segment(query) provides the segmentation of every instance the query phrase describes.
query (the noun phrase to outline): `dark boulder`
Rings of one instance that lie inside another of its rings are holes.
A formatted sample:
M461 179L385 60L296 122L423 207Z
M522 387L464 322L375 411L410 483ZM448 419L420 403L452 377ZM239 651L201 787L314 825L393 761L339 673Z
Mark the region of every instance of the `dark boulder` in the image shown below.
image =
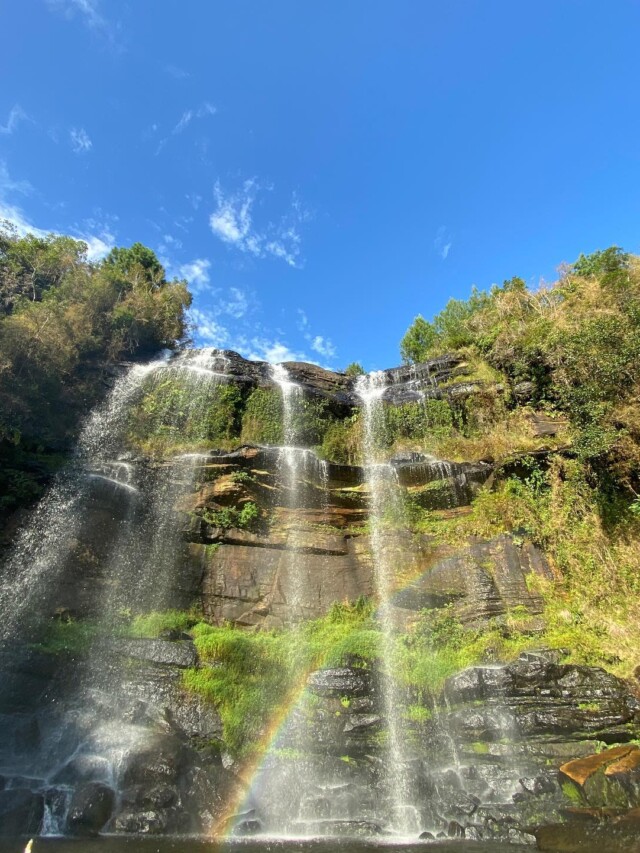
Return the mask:
M368 694L371 688L371 675L367 670L351 667L341 667L332 669L318 670L311 674L307 683L308 689L314 694L326 696L344 697L362 696Z
M97 835L110 820L115 802L115 792L105 784L94 782L82 784L74 793L70 805L66 823L66 832L72 835Z
M124 640L114 643L114 651L125 656L162 665L183 668L189 668L196 665L198 659L196 650L192 641L173 641L158 639L136 639L132 640Z
M185 760L185 751L183 745L177 737L170 735L156 735L151 742L136 750L132 750L127 757L122 776L122 788L132 788L138 785L147 788L157 785L172 783L178 779Z

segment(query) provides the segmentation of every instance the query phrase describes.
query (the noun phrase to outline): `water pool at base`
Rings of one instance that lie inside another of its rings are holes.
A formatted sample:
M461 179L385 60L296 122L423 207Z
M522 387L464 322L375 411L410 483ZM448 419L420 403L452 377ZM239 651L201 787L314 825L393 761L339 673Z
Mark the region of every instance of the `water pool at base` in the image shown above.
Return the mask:
M536 847L496 842L482 842L447 840L439 841L400 843L396 841L371 841L363 839L253 839L213 841L195 837L151 838L112 836L101 836L97 838L37 838L32 842L31 853L434 853L523 853L538 850L550 853L640 853L640 836L635 832L624 833L612 832L605 827L573 827L566 826L552 826ZM12 840L0 838L0 853L24 853L28 839Z

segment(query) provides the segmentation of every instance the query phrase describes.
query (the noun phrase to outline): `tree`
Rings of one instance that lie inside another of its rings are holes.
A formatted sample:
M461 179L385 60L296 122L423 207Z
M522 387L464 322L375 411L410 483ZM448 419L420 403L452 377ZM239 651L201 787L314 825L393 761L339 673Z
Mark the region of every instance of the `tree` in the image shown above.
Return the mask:
M361 375L365 375L365 370L359 362L351 362L345 369L344 373L348 376L353 377Z
M112 249L103 262L106 269L112 270L118 278L123 279L134 287L143 284L149 285L154 289L159 288L166 284L165 271L154 252L139 242L135 242L130 248L118 247Z
M438 338L438 333L433 324L427 321L419 314L414 320L402 339L400 344L401 356L405 362L419 362L427 359Z
M57 287L74 268L86 262L87 244L66 236L50 234L43 238L30 233L21 237L14 226L7 222L0 222L0 312L10 314L14 309L17 300L26 299L35 302L40 301L44 293L52 287Z

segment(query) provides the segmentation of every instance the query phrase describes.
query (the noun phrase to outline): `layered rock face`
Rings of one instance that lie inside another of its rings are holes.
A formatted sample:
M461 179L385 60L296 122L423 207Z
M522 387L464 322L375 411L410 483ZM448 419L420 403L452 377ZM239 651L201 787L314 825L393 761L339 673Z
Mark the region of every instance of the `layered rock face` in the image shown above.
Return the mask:
M465 515L494 471L490 462L448 462L419 451L392 452L382 463L395 498L388 517L371 526L372 480L367 466L323 461L315 450L246 443L233 450L190 448L188 441L171 455L149 455L124 439L117 458L102 459L80 475L84 497L81 516L59 529L60 554L43 613L57 624L98 626L82 648L43 649L31 623L3 652L0 703L4 734L0 740L0 822L6 835L52 830L80 836L102 832L153 834L211 833L230 815L237 834L286 831L315 835L373 836L390 831L399 815L388 785L390 713L399 713L407 813L401 819L414 835L532 843L543 827L582 816L620 815L639 805L636 752L630 742L639 734L638 703L629 685L600 670L561 663L562 653L545 650L525 653L510 665L476 665L448 678L442 690L403 684L396 697L402 709L389 708L385 665L355 656L305 674L301 688L277 716L281 727L252 781L231 748L216 703L185 687L184 672L206 679L224 664L224 656L200 657L188 627L199 620L248 632L302 632L305 621L325 618L333 606L366 598L378 605L375 554L383 551L392 569L389 614L397 637L408 637L425 612L440 614L469 632L509 632L516 613L519 631L533 646L544 627L539 582L554 578L547 557L523 535L448 538L418 531L407 521L412 506L432 511L441 520ZM426 364L384 371L380 400L393 409L439 401L474 396L479 386L457 375L459 360L445 357ZM237 392L233 405L243 405L256 389L279 393L270 365L220 351L210 363L194 352L179 357L172 382L191 371ZM301 410L319 400L334 421L353 417L360 403L354 379L312 365L288 364L288 376L298 385ZM135 614L169 609L195 613L185 630L169 630L153 638L126 635ZM575 767L605 745L628 744L608 760ZM164 376L160 373L152 399L142 398L145 417L161 408ZM156 428L178 447L179 419ZM195 404L189 415L205 417Z

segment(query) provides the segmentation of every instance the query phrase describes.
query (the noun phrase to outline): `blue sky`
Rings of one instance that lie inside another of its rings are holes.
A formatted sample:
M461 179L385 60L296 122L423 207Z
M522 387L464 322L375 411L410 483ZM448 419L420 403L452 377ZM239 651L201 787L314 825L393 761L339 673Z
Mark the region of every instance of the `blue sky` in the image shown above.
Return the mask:
M193 318L200 343L237 349L247 356L277 361L300 357L338 369L357 359L369 370L397 364L399 340L417 312L431 318L449 299L519 274L533 287L553 279L558 264L612 243L639 250L640 170L639 3L556 0L410 0L37 0L18 0L0 9L0 214L19 226L70 233L86 239L95 258L114 246L140 241L155 249L172 275L188 277L194 294Z

